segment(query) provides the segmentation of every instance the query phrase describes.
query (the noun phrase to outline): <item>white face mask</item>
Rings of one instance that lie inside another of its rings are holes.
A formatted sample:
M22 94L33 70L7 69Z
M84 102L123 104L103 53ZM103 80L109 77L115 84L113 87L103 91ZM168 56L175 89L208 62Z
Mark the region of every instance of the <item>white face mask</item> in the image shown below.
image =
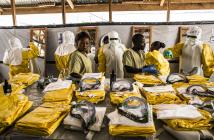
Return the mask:
M200 41L198 40L200 39L196 38L187 37L186 39L186 43L184 44L192 46L197 45L198 45Z

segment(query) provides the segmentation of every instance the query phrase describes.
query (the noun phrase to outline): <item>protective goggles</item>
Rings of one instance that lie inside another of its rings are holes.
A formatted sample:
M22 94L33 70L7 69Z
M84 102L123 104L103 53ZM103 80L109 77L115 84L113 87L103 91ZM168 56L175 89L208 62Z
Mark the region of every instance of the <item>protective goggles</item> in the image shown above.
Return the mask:
M96 115L95 117L96 112L95 107L92 103L85 100L82 101L78 103L74 102L72 102L72 106L70 111L70 115L75 118L80 119L82 122L82 128L86 131L88 130L89 126L93 125L96 121Z
M189 95L194 95L202 97L210 97L214 98L214 91L210 90L203 86L199 85L193 85L189 86L186 90L186 93L191 94Z
M124 116L131 120L136 121L134 122L144 123L148 122L148 106L145 100L142 98L131 96L133 97L126 98L124 102L118 106L118 113L119 113Z
M185 75L177 73L173 73L169 75L168 76L166 82L170 84L171 84L178 82L183 82L187 83L188 81L188 80Z
M186 35L182 35L182 36L190 38L192 38L196 39L197 37L198 36L190 35L184 34Z
M117 92L132 91L133 89L132 83L130 81L126 80L119 80L114 82L113 82L111 91L116 92Z
M83 91L89 90L98 89L101 84L99 80L100 79L92 78L84 78L86 79L82 79L80 82L80 89L81 93Z
M214 100L208 100L210 101L206 101L201 104L195 104L197 103L193 104L192 105L200 109L206 110L207 111L211 113L213 118L214 116Z

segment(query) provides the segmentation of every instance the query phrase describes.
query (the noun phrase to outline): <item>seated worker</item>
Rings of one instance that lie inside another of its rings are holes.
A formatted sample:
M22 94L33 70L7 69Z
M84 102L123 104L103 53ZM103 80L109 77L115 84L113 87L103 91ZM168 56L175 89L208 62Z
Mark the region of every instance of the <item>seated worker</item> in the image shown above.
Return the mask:
M4 54L3 61L4 64L9 65L9 77L11 78L17 74L22 73L26 73L30 72L30 60L38 56L39 52L38 48L31 42L30 41L29 47L31 48L23 48L23 47L20 40L17 38L13 38L9 40L9 49L8 47Z
M172 54L174 58L175 57L180 57L180 59L179 64L180 62L180 69L179 67L180 72L184 71L185 72L189 72L196 68L198 69L198 74L209 78L214 71L214 54L211 47L207 44L203 43L201 40L202 29L200 27L196 26L191 26L193 27L190 27L186 34L186 39L184 43L180 43L176 44L173 48L170 48L164 51L164 56L167 57L167 54ZM203 67L203 71L202 69Z
M164 48L165 48L165 44L159 41L156 41L151 44L150 52L147 53L145 57L145 64L148 65L155 65L155 66L157 69L160 75L167 75L171 72L170 71L169 63L159 51L159 49Z
M83 75L85 73L92 73L92 64L90 59L87 55L90 45L90 36L88 32L83 31L83 32L78 33L76 36L76 48L77 50L72 53L70 58L69 71L70 75L72 73L77 73Z
M142 73L142 68L144 65L144 57L145 39L143 35L141 34L135 34L132 38L132 42L134 46L133 47L126 50L123 55L124 74L124 77L127 78L132 78L134 74L138 73Z
M114 72L112 71L116 72L116 76L119 78L123 78L124 76L123 65L122 61L123 53L125 52L126 48L120 41L119 34L115 31L111 31L108 35L109 39L109 43L100 48L98 56L99 66L100 73L101 72L105 72L106 76L106 77L110 77L110 73Z
M59 45L55 52L54 57L55 55L56 66L59 71L61 76L64 77L68 76L69 59L72 52L74 52L76 49L74 45L75 41L75 37L73 33L74 32L69 31L65 31L63 34L63 43Z

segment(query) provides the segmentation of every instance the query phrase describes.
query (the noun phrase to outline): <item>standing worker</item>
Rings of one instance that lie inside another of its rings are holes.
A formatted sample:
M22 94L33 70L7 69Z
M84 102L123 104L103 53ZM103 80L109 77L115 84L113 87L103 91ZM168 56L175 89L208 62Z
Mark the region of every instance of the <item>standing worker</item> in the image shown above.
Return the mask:
M75 43L75 37L73 33L74 32L69 31L65 31L63 34L63 43L59 45L55 52L54 57L55 55L56 66L60 73L59 75L63 77L69 76L68 75L69 61L71 53L75 51L76 49L74 45Z
M126 48L120 41L119 34L115 31L111 31L108 35L109 39L109 43L103 46L99 51L98 58L99 64L99 68L100 72L105 72L107 77L110 77L110 73L115 72L117 77L119 78L123 78L124 76L123 65L122 61L123 53L125 52Z
M9 77L11 78L17 74L20 73L26 73L30 72L30 60L38 56L39 52L38 48L33 44L35 43L30 42L29 45L30 48L23 48L23 47L20 40L17 38L13 38L9 40L9 47L5 52L3 59L3 63L7 65L9 65Z

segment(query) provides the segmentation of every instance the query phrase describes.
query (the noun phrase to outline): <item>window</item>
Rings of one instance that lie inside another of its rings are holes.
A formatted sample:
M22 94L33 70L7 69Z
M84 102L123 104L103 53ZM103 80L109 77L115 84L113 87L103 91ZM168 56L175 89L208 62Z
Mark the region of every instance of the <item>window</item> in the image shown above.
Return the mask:
M0 26L12 26L13 24L12 19L12 15L0 15Z
M171 22L180 21L209 21L214 20L214 10L184 10L180 11L176 10L172 10L170 14L170 20Z

